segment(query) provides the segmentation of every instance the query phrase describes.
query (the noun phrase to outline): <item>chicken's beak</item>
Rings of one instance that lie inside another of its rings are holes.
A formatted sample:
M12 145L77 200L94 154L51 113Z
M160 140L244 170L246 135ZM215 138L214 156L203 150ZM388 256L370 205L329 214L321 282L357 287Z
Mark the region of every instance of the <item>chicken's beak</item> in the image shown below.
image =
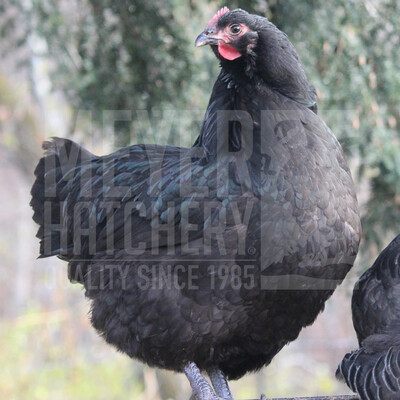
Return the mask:
M195 42L195 47L199 47L207 45L217 45L220 39L217 34L216 36L214 28L208 28L200 34L197 38Z

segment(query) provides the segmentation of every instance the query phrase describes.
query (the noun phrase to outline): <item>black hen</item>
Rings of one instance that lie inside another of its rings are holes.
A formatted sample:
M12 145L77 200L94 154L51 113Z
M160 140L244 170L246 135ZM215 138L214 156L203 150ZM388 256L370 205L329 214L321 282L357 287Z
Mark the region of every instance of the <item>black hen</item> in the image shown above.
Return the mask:
M359 341L360 349L345 355L338 368L337 375L339 379L344 379L352 391L359 393L361 400L394 400L400 398L400 263L400 234L381 253L371 268L364 273L356 284L353 294L352 303L353 323Z
M221 72L214 86L199 137L191 149L145 145L132 146L103 157L94 156L71 141L58 139L45 143L46 154L36 169L31 202L41 244L41 256L57 255L69 262L69 279L82 283L92 303L91 322L105 340L130 356L151 365L187 373L197 399L217 399L215 393L200 374L201 369L208 373L219 397L232 398L224 376L236 379L269 363L284 345L295 339L303 327L313 322L334 290L352 266L358 250L360 227L358 208L352 179L340 146L332 133L315 113L316 99L314 87L308 82L293 46L285 35L266 19L243 11L224 8L217 13L197 40L196 45L210 44L221 63Z

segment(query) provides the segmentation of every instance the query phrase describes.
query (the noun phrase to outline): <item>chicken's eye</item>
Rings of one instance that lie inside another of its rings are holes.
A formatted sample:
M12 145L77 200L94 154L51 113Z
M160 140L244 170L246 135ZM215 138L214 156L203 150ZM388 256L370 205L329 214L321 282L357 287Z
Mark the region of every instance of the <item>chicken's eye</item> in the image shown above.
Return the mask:
M230 27L230 31L231 33L236 35L240 33L242 29L240 25L238 24L232 24Z

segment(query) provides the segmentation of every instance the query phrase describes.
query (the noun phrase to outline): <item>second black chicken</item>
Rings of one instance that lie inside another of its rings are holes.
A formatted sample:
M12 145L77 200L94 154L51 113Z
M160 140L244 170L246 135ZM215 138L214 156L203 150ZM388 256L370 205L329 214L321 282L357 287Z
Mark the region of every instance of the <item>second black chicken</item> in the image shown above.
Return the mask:
M400 398L400 250L400 234L382 251L372 267L361 276L354 289L352 303L353 324L357 335L360 348L345 355L338 368L337 373L337 378L345 380L350 389L359 394L361 400L396 400Z

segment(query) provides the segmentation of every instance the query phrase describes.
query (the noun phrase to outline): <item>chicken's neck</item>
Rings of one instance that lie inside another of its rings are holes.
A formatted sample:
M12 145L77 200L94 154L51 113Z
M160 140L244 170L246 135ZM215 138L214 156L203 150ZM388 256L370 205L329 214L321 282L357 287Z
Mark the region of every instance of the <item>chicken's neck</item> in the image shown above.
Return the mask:
M254 151L254 147L259 141L260 111L257 100L257 82L238 82L233 75L222 70L214 86L207 110L205 114L199 137L192 148L202 148L205 162L211 162L219 156L233 156L237 153L243 153L243 150L247 150Z

